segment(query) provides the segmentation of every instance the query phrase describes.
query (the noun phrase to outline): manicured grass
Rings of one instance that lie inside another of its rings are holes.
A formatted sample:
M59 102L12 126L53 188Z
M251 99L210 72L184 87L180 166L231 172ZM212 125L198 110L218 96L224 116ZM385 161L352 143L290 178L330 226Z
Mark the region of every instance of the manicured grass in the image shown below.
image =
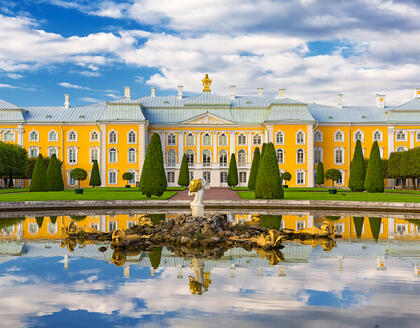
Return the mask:
M181 187L182 186L178 187L169 187L168 186L167 191L182 191L186 189L186 187Z
M14 193L27 192L28 190L28 188L1 188L0 190L0 194L5 193Z
M386 189L385 191L386 193L401 194L407 194L420 195L420 189L415 190L411 189Z
M86 188L83 195L75 194L74 188L63 191L55 192L26 192L6 194L0 194L0 201L41 201L64 200L142 200L149 199L136 188ZM164 200L173 197L176 193L176 191L165 191L161 197L152 196L151 199L159 199Z
M233 191L249 191L251 190L247 187L231 187L229 188Z
M326 192L311 192L305 191L285 190L285 200L326 200L349 201L371 201L394 202L420 202L420 197L416 195L404 194L376 193L356 192L342 191L338 191L337 195L331 195ZM243 199L255 199L254 192L250 191L241 191L237 194Z

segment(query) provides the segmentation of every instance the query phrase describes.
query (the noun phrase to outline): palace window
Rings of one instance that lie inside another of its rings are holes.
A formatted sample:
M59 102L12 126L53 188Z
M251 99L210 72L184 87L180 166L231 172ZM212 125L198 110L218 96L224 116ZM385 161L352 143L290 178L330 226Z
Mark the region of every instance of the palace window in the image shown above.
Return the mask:
M136 173L137 175L136 171L131 169L132 170L127 171L131 173L132 173L132 179L128 180L128 184L135 184L136 182Z
M246 183L247 181L247 172L241 171L239 173L239 183Z
M211 154L209 150L204 150L202 154L203 160L203 166L208 166L206 167L210 166L211 162Z
M225 167L228 165L228 155L226 150L224 149L222 149L219 154L219 162L220 166Z
M186 154L188 166L193 166L195 162L194 157L194 151L190 149L188 150L187 150Z
M11 131L7 131L3 133L3 141L15 141L15 132Z
M275 143L278 145L284 145L284 139L285 141L284 134L282 131L278 131L275 136Z
M322 132L318 130L316 130L314 134L314 141L317 142L322 142L323 138Z
M382 132L380 130L376 130L373 135L373 140L376 141L382 141Z
M360 130L359 130L355 132L354 135L354 141L359 141L357 140L364 141L364 133Z
M238 145L246 145L246 135L242 133L238 136Z
M37 223L31 222L30 222L28 226L28 229L31 234L34 235L38 233L38 227Z
M117 230L117 221L109 221L108 224L108 231L111 232L115 230Z
M296 163L299 164L304 164L305 162L305 157L304 150L302 149L298 149L296 155Z
M68 164L77 164L77 148L73 147L69 147L68 150Z
M282 149L277 149L276 153L277 159L279 164L284 164L284 150Z
M305 135L303 131L299 131L298 133L297 131L296 138L296 144L301 145L305 144Z
M243 167L245 166L247 161L246 160L246 152L243 150L239 150L238 155L238 165L239 167Z
M131 144L135 144L137 142L136 133L135 131L131 130L128 134L128 143Z
M408 150L407 147L403 146L399 146L396 150L396 152L403 152Z
M109 184L117 184L117 171L115 170L110 170L108 174L108 178Z
M135 148L129 148L128 153L128 163L136 163L136 158L137 153Z
M186 139L186 146L194 146L195 143L194 140L195 139L193 134L192 133L188 133L190 134L187 134Z
M194 179L194 172L193 171L189 171L189 179L190 181Z
M256 145L261 145L262 141L262 138L260 134L255 134L253 137L253 144Z
M29 157L33 158L38 156L39 154L39 148L37 147L32 146L30 147L29 148Z
M54 235L58 232L57 223L57 222L53 224L54 223L48 222L48 224L47 228L48 232L50 235Z
M29 141L39 141L39 134L38 132L34 130L35 131L31 131L29 135Z
M96 160L97 161L99 161L99 149L96 147L92 147L90 150L90 163L92 163Z
M59 141L58 140L58 136L56 131L52 130L51 130L48 135L48 141L53 142Z
M176 165L176 154L175 150L171 149L170 149L167 154L167 166L172 166L172 167Z
M172 133L171 133L167 135L167 143L169 146L173 146L176 145L176 135Z
M68 171L68 184L71 185L76 185L76 180L71 177L71 171Z
M116 144L117 142L117 134L116 132L112 130L109 134L109 144Z
M211 135L209 133L205 133L207 134L204 134L203 139L203 146L211 146Z
M170 183L175 183L175 172L171 171L170 171L168 172L167 173L167 182Z
M335 164L340 165L344 164L344 148L342 147L336 147L334 151L334 160Z
M396 135L396 141L406 141L407 139L407 135L405 131L398 131Z
M99 139L99 135L97 131L95 130L93 130L90 134L90 141L95 142L93 141L98 141Z
M77 133L73 130L69 132L68 135L68 141L77 141Z
M227 138L226 134L221 134L219 137L219 146L227 146L228 142L227 144Z
M228 173L226 171L222 171L221 173L220 171L220 183L227 183L227 181Z
M305 183L305 171L303 170L300 170L296 171L296 181L297 185L304 185Z
M117 150L115 148L111 148L109 151L109 163L117 163Z
M341 235L342 234L345 232L345 224L343 223L335 223L335 227L336 229L335 231L336 233Z
M334 139L335 142L343 142L344 140L344 133L340 130L339 130L335 132Z
M211 180L211 172L207 171L204 171L203 174L203 179L208 183L206 184L210 184Z
M58 151L57 147L49 147L48 150L48 157L53 157L51 156L55 154L57 157Z
M323 158L322 159L323 152L321 147L315 147L314 150L314 163L317 164L320 162L322 162Z
M420 140L420 132L417 132L416 135L416 141L419 142Z
M340 172L340 176L338 180L334 182L337 184L335 185L342 185L344 180L344 172L345 174L344 170L340 169L339 172Z

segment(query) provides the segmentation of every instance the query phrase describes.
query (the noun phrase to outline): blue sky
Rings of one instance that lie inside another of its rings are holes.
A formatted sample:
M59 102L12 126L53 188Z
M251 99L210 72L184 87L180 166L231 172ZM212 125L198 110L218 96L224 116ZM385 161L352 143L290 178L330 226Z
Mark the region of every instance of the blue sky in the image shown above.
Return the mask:
M151 86L157 87L157 95L176 94L177 85L183 85L187 94L200 93L203 74L208 72L213 80L212 90L218 94L230 94L229 85L237 85L237 94L254 95L258 87L264 87L264 94L275 95L278 88L287 88L288 95L302 101L335 104L337 93L343 92L345 104L374 105L376 92L386 93L389 104L397 104L410 100L414 87L420 87L420 9L415 0L392 1L388 0L292 0L288 1L264 0L257 1L245 0L159 0L94 0L0 0L0 98L19 105L61 105L64 101L64 94L69 92L72 105L111 100L122 96L124 86L131 86L133 98L149 95Z

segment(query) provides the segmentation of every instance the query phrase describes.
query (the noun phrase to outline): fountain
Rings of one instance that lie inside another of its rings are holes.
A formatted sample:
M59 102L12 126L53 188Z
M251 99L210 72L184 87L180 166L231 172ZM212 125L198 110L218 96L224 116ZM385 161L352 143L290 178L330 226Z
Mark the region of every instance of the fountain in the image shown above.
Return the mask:
M190 204L192 212L192 216L195 217L204 217L204 190L206 186L206 180L199 178L197 179L193 179L190 183L188 195L191 196L191 195L195 195L194 199L193 200Z

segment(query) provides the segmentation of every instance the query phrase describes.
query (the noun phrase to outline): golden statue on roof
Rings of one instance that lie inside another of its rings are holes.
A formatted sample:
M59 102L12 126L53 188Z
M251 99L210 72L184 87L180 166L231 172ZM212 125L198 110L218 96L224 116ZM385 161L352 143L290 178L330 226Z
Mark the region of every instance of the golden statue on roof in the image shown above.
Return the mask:
M208 74L205 74L205 78L202 81L203 87L204 85L203 92L210 92L211 90L210 88L212 81L208 76Z

